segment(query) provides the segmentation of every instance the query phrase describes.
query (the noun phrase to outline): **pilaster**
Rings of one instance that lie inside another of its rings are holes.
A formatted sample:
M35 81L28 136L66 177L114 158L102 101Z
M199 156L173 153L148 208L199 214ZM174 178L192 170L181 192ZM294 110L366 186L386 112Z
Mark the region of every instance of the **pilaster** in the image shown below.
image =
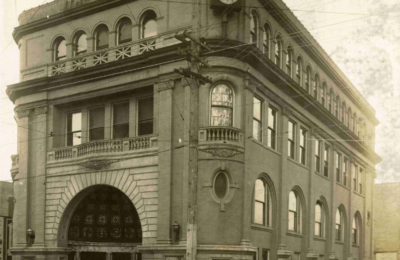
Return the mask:
M159 144L159 150L163 152L159 152L159 183L163 185L159 185L158 221L157 238L157 244L167 244L171 243L170 228L172 224L171 219L171 199L172 195L171 191L172 171L172 133L173 97L174 81L164 81L155 84L154 86L155 102L158 102L159 107L158 118L159 140L163 140Z
M332 173L330 177L331 181L331 199L330 203L331 207L331 215L330 220L331 218L331 223L330 228L329 228L328 228L327 241L329 244L327 245L330 253L329 258L330 260L334 260L338 258L336 257L335 252L335 242L336 238L335 237L336 235L334 231L336 230L336 205L334 204L335 200L336 188L337 187L336 182L336 155L338 152L337 146L336 146L332 144L331 147L330 170L329 172ZM340 169L341 165L339 163L339 167ZM327 223L327 226L329 227L329 223ZM341 170L340 174L344 171ZM342 159L343 161L343 156Z

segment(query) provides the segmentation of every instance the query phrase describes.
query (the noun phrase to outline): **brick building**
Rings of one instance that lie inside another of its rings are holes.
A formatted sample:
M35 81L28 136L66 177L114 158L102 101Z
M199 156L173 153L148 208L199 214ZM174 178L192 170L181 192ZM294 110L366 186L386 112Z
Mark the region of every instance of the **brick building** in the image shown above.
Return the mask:
M197 259L372 259L372 200L375 166L381 159L374 151L375 126L379 123L372 108L281 0L199 1L186 0L176 1L112 0L58 0L21 13L13 36L20 49L20 83L8 86L7 94L14 103L18 125L18 154L13 157L13 178L16 197L13 254L14 259L160 259L184 259L187 245L188 194L194 179L189 179L189 143L198 143L197 216ZM201 54L212 68L200 66L201 75L212 77L213 83L199 84L198 132L189 133L193 103L189 81L173 70L189 66L186 58L176 53L187 45L174 37L185 31L203 37L211 50L202 49Z
M13 183L8 182L0 181L0 260L11 260L11 255L10 250L12 242L12 221L14 201L13 187Z
M395 260L399 259L400 253L400 204L397 197L400 195L400 183L383 183L381 184L376 184L374 188L374 253L377 260Z

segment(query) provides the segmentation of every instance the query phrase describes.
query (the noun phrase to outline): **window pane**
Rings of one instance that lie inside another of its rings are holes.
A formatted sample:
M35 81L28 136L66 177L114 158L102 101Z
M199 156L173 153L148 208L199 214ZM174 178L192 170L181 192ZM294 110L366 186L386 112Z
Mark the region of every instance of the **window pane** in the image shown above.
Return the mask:
M289 193L289 210L292 211L297 212L297 200L296 196L293 191Z
M315 209L315 221L317 222L321 222L322 218L321 217L322 212L321 214L321 206L318 204L316 204Z
M62 59L64 59L66 56L67 49L66 46L66 42L67 41L63 40L58 44L57 49L57 60Z
M125 138L129 137L129 124L122 124L120 125L114 125L113 130L113 137L114 139L119 138Z
M255 120L253 120L253 138L259 141L261 141L262 132L261 127L261 123L259 121Z
M319 223L315 223L315 236L321 236L321 224Z
M115 104L113 107L113 115L114 125L120 124L124 124L129 123L129 104L128 102L124 102L124 103Z
M106 26L102 25L97 30L97 45L97 49L108 48L109 41L109 37L108 30Z
M212 107L212 109L211 122L212 126L231 126L232 124L232 109L228 108L218 107Z
M261 100L260 100L256 98L254 98L253 101L253 117L259 120L261 120Z
M153 119L153 97L151 97L147 98L139 99L138 104L139 113L138 117L139 121Z
M144 23L143 30L143 37L145 38L155 36L157 35L157 21L154 19L149 19Z
M82 123L82 114L80 111L79 113L75 113L69 114L68 119L68 132L70 132L81 131Z
M100 128L91 129L89 135L90 133L90 141L96 140L100 140L104 139L104 127Z
M128 20L124 20L121 24L119 28L119 43L121 43L128 42L132 40L132 25L130 21Z
M82 143L81 134L81 132L75 132L73 133L68 133L67 136L67 146L73 146L78 145Z
M341 217L339 209L336 211L336 224L340 224L339 225L341 224Z
M255 204L254 221L257 224L264 224L264 206L265 204L261 202L257 202L256 200Z
M79 53L86 52L87 48L87 38L86 34L81 34L83 35L80 35L77 41L77 48L76 46L77 53Z
M229 107L233 107L233 94L231 88L225 85L224 85L221 84L214 87L212 93L212 105L223 106Z
M265 202L265 185L263 181L258 179L255 184L255 200L263 202Z
M151 120L152 121L147 121L139 122L138 127L138 135L146 135L153 134L153 121Z
M268 114L268 125L271 129L275 129L276 123L276 111L274 109L270 108L269 107Z
M104 107L100 107L96 108L90 109L90 114L89 119L90 117L89 128L91 129L95 128L104 127L104 123L105 113Z
M275 131L274 131L270 129L268 129L268 146L274 149L275 149Z
M288 124L288 138L291 140L295 139L294 138L294 126L293 122L289 121Z
M214 188L216 196L220 199L223 199L225 196L227 192L228 186L228 181L226 175L223 173L219 173L215 179Z
M296 213L294 212L289 211L288 218L288 229L292 231L295 231L296 219Z

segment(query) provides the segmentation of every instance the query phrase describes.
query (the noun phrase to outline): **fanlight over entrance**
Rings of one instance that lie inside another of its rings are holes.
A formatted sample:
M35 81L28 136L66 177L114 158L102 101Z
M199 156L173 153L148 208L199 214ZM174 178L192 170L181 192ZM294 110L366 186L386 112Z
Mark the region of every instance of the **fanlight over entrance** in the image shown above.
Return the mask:
M92 259L96 253L99 260L106 256L106 253L112 254L114 259L118 255L119 259L129 259L134 250L135 246L142 243L142 233L140 220L137 212L134 206L128 197L118 189L106 186L99 186L84 197L76 207L69 222L68 237L68 245L74 249L75 253L80 255L79 259Z

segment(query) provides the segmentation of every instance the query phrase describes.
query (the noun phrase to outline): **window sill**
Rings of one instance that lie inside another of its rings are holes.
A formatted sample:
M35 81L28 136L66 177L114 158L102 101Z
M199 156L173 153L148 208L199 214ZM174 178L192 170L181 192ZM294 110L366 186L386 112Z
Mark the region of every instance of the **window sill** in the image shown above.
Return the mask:
M268 146L261 142L253 138L251 138L252 141L258 145L259 145L264 148L280 156L282 156L280 155L282 154Z
M251 227L251 229L261 231L268 232L272 233L273 231L273 229L269 227L256 224L252 224Z
M336 184L348 190L350 190L350 188L346 186L345 186L341 183L340 182L336 182Z
M288 156L288 160L308 170L310 169L306 166L307 165L302 164L299 162L289 157Z
M365 198L365 196L364 195L359 193L355 191L353 191L353 193L363 198Z
M335 240L335 244L345 245L344 244L344 242L343 241Z
M301 238L303 238L303 234L294 232L295 231L287 231L286 234L290 236Z
M327 177L317 172L315 172L316 175L329 181L330 181L332 180Z
M314 240L324 242L326 242L326 238L314 236Z

